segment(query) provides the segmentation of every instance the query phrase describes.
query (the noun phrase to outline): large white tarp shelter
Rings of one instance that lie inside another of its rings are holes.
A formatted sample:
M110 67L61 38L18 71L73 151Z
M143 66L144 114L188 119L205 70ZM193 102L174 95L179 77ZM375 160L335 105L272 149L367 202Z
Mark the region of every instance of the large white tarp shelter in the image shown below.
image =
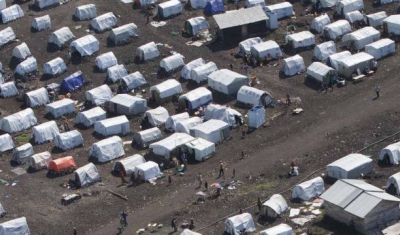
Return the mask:
M190 129L198 125L203 123L203 120L199 117L192 117L188 119L186 119L181 121L176 124L175 131L178 133L183 133L190 134Z
M156 100L160 100L168 98L178 94L182 93L182 87L180 83L174 79L169 79L159 84L150 87L151 97Z
M201 57L190 62L183 67L181 71L181 77L185 79L191 79L191 71L195 68L205 64L205 62Z
M152 161L147 161L149 162L146 162L136 166L135 169L135 175L137 175L139 171L141 175L143 180L145 181L158 177L162 174L159 168L158 164Z
M17 4L15 4L11 6L2 10L1 9L2 22L5 24L11 21L13 21L19 18L20 18L24 17L24 13L20 6Z
M82 135L79 131L75 130L70 131L58 134L54 140L54 142L55 146L63 150L67 150L72 149L79 146L83 146L83 139Z
M34 4L40 9L46 8L52 6L60 5L60 1L58 0L34 0Z
M323 14L319 16L314 18L311 23L311 29L318 33L320 33L322 32L324 27L327 25L331 24L331 21L328 15L329 14Z
M360 22L364 20L364 16L360 11L356 10L354 11L352 11L345 14L345 19L351 24L355 23L356 22Z
M181 113L170 116L165 123L165 129L169 131L175 131L176 129L176 125L177 123L190 118L189 114L186 112L182 113Z
M93 125L96 121L100 121L106 119L107 117L107 115L105 111L100 107L95 107L86 111L80 112L79 112L76 117L75 120L76 123L82 123L84 126L89 127Z
M56 119L66 114L69 114L74 112L75 110L75 102L72 100L67 98L65 99L59 100L52 103L46 105L46 113L50 113Z
M278 194L273 194L270 199L263 203L261 209L260 214L263 216L270 218L276 218L286 212L289 208L286 201L282 195Z
M340 52L330 55L327 60L327 65L337 70L339 69L339 65L338 62L343 59L352 55L351 54L349 51L343 51L341 52Z
M297 185L293 188L292 194L292 198L295 199L297 198L306 201L317 197L322 194L325 190L324 186L324 182L322 178L321 177L317 177L307 181L306 181Z
M121 65L115 65L111 67L107 68L107 79L115 83L116 82L120 81L122 77L127 76L128 74L128 72L123 64L119 64Z
M148 110L144 113L143 117L147 119L152 126L158 126L164 124L167 120L169 116L168 110L161 106L154 109Z
M74 16L79 20L89 20L94 18L97 17L97 10L95 4L86 4L88 5L84 5L76 7L75 10Z
M237 101L238 101L244 104L249 104L253 106L260 105L266 106L270 104L272 101L272 96L267 92L253 87L247 86L242 86L239 90L237 94Z
M101 105L110 100L113 96L112 92L108 85L104 84L104 85L97 87L85 92L86 100L90 101L95 105Z
M133 137L133 143L138 146L141 147L145 147L149 145L150 143L161 140L163 136L161 131L158 127L154 127L152 128L138 132L135 133Z
M28 226L27 221L25 217L19 217L21 218L14 219L0 224L0 235L29 235L31 234Z
M383 58L396 52L396 46L394 41L390 39L385 38L380 40L379 40L365 46L365 52L371 55L377 60Z
M370 14L365 16L364 20L366 24L375 28L382 26L383 24L384 19L386 19L388 17L385 11L381 11L376 13Z
M176 15L180 14L182 11L182 5L180 1L176 0L169 0L169 1L158 4L158 16L162 18L167 18Z
M389 191L395 189L395 191L394 191L396 195L400 195L400 172L399 172L390 176L387 181L386 186L386 190Z
M44 74L48 74L54 76L62 73L66 71L67 69L66 65L62 58L58 57L44 64L43 68L43 72Z
M270 58L273 57L280 57L282 56L282 52L279 45L274 41L273 40L269 40L269 41L262 42L251 46L250 52L251 50L251 55L260 61L264 61L268 56L268 54Z
M193 155L196 161L204 161L204 160L209 158L216 151L215 148L215 144L209 141L205 140L201 138L196 138L196 139L189 142L185 144L189 154Z
M90 56L95 53L99 50L99 41L92 35L86 35L71 42L70 47L72 53L77 52L83 57L86 56Z
M184 57L181 54L177 53L161 60L160 63L160 68L164 69L166 72L170 72L179 68L185 65L184 60L183 61Z
M339 15L344 16L344 14L348 13L349 12L356 11L356 10L360 11L364 10L364 4L363 0L340 0L336 5L336 11Z
M318 45L314 48L314 55L313 55L316 60L323 61L327 60L329 56L336 53L337 52L335 43L332 41L327 41L329 42L325 42Z
M34 140L34 142L39 144L44 143L48 141L52 141L55 138L60 134L57 124L55 121L49 121L36 126L35 125L32 129L32 132Z
M212 73L208 76L208 86L215 90L227 95L232 95L236 94L243 85L248 85L249 81L248 82L248 77L232 71L227 69L222 69L216 71Z
M191 8L195 9L204 8L206 5L207 4L207 0L189 0Z
M98 161L104 163L125 155L122 139L120 137L116 136L112 136L112 137L99 141L93 144L90 150L90 157L96 158Z
M28 58L20 63L21 64L18 64L15 70L15 73L21 76L26 76L24 75L34 72L38 71L37 70L37 62L36 58L32 57L30 57Z
M52 33L51 34L49 38L49 43L53 43L59 47L65 46L64 45L75 38L71 31L68 27L64 27L57 30Z
M281 70L286 76L292 76L298 74L296 73L304 72L306 69L306 67L304 63L304 59L299 55L294 55L296 56L289 57L283 60L283 62Z
M134 72L121 78L121 84L124 89L125 90L130 91L148 84L147 81L142 74L138 71Z
M207 105L212 102L213 99L211 91L204 87L200 87L186 93L186 94L181 95L178 100L180 104L181 107L192 110L198 109L200 106Z
M21 60L25 60L27 57L31 56L31 53L26 43L24 42L14 48L12 52L12 56L16 58Z
M166 157L167 160L169 160L171 152L172 152L178 148L189 142L194 140L195 138L187 134L183 133L175 133L170 136L160 141L150 144L149 148L152 149L152 152L158 155Z
M325 26L323 29L323 35L326 39L327 40L335 40L348 33L351 32L351 28L350 23L346 20L339 20Z
M158 50L157 46L154 42L150 42L137 48L136 53L136 57L140 59L139 60L145 61L153 59L158 57L160 54Z
M250 213L241 213L243 214L236 215L228 218L225 222L225 231L231 235L240 235L243 230L247 232L253 232L256 230L254 222L252 217Z
M339 179L357 179L362 175L366 175L372 172L373 166L373 162L371 158L367 156L360 154L353 153L346 156L326 166L327 175L332 178Z
M382 149L379 156L379 160L384 161L390 161L391 164L399 164L400 160L400 142L396 142L398 143L391 144Z
M95 122L94 126L96 132L104 136L117 135L125 135L129 133L130 133L130 125L129 121L126 117L125 115L120 115L122 116L119 116Z
M314 62L307 68L306 75L307 77L312 78L318 82L322 83L323 84L328 84L332 82L330 79L336 73L334 69L320 62Z
M111 50L110 52L104 53L96 57L95 62L96 66L102 71L106 70L108 68L118 64L117 59L113 52Z
M10 27L8 27L0 31L0 47L4 46L6 44L16 39L16 36L12 28Z
M52 159L51 153L47 151L32 155L29 162L30 166L33 170L36 170L47 169L49 164Z
M240 56L244 56L251 53L251 47L258 44L263 42L261 38L259 37L253 37L255 38L250 38L240 42L238 48L238 53L236 53Z
M370 66L371 62L371 61L375 58L370 55L364 52L360 52L360 53L355 54L340 60L338 63L339 64L338 69L339 74L347 78L349 78L358 70L356 69L360 69L360 71L365 71Z
M28 108L26 109L18 112L5 117L0 120L0 130L4 131L8 133L14 133L28 129L33 126L37 124L37 119L32 109Z
M209 29L209 24L205 18L201 16L202 17L197 17L191 18L185 22L185 31L191 35L196 35L201 31Z
M1 84L0 85L0 97L6 98L14 96L19 94L18 90L13 81Z
M283 223L278 225L262 231L261 230L260 235L294 235L293 229L288 225Z
M292 4L291 4L288 2L281 2L283 3L272 4L274 5L269 5L265 7L265 11L270 12L275 12L277 15L278 19L279 19L292 16L293 14L294 16L293 8Z
M383 20L383 24L384 32L385 32L389 34L400 35L400 14L396 15L392 15L388 17Z
M190 134L195 137L199 137L209 141L217 144L230 137L230 131L229 126L226 122L219 120L211 119L190 129Z
M31 156L34 155L34 151L33 147L30 143L26 143L26 144L20 146L14 149L13 154L11 161L17 162L19 164L24 164L30 161Z
M129 23L116 28L112 29L109 34L109 38L114 44L118 45L118 44L126 42L131 39L139 36L139 34L138 27L133 23Z
M93 29L97 31L104 31L112 28L116 26L117 24L117 19L115 15L111 12L109 12L104 14L103 14L93 19L92 18L91 24L90 24Z
M114 172L119 172L123 171L124 175L129 176L133 173L136 167L137 166L146 162L145 158L141 155L137 154L134 154L134 155L121 159L113 163L112 170Z
M14 148L14 143L11 136L8 134L4 134L0 136L0 152L4 152L10 150Z
M126 94L119 94L115 96L109 101L109 111L115 113L115 114L126 115L134 115L138 114L143 113L147 110L147 102L145 99L133 96Z
M204 115L205 120L209 120L213 119L220 120L226 122L229 126L233 126L235 124L235 120L236 120L235 116L239 117L241 119L243 118L241 114L237 111L236 110L229 107L216 104L209 104L206 108Z
M209 62L207 63L202 65L191 70L191 72L190 79L197 82L198 84L204 82L208 80L208 75L218 70L218 69L215 63L213 62Z
M47 90L44 88L39 88L39 89L28 92L25 95L25 102L28 107L36 107L44 105L50 102Z
M295 49L305 47L309 47L315 45L315 37L311 32L307 31L303 31L296 33L287 35L286 38L287 43L290 43L291 47Z
M255 6L259 6L258 5L264 8L266 7L265 0L246 0L245 3L245 5L247 8Z
M364 47L368 44L372 43L380 38L380 32L374 28L370 26L368 26L343 36L342 41L344 43L349 47L354 49L355 50L359 50L364 49Z
M83 188L101 180L101 178L97 168L96 167L93 163L89 163L75 170L75 182L78 186L79 188Z

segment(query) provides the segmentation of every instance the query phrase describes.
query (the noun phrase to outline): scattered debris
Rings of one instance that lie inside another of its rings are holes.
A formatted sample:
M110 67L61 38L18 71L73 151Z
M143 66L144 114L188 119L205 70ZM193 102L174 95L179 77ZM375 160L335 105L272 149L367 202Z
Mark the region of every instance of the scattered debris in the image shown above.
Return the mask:
M298 218L291 219L292 222L300 226L302 226L307 223L316 218L316 216L314 215L305 215L307 216L302 216Z
M64 206L69 204L73 202L82 198L82 195L78 193L73 193L75 194L66 195L64 194L62 199L61 200L61 204L64 205Z
M128 200L127 196L124 196L113 191L109 189L107 189L107 191L114 195L115 196L116 196L126 201Z
M292 208L291 210L290 208L290 213L289 217L291 218L299 215L300 213L300 209L298 209Z
M154 21L150 23L152 26L158 28L156 27L160 27L166 25L166 23L167 22L163 21L158 22Z
M75 26L75 29L79 29L82 28L82 25L77 25L79 26Z
M26 170L20 167L18 167L10 171L12 172L17 175L19 175L17 176L23 175L27 173Z

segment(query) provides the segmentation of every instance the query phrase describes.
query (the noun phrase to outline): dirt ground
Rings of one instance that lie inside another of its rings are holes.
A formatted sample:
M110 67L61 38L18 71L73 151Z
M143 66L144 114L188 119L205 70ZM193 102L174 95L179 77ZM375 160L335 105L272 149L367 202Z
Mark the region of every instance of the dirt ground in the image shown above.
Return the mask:
M315 85L304 82L304 74L284 79L279 77L279 66L266 66L249 69L249 74L257 76L261 83L255 87L267 90L278 100L289 91L294 97L300 97L302 101L298 106L305 110L299 115L292 115L293 104L290 108L280 105L267 109L268 124L242 139L239 131L231 130L232 138L218 145L216 155L202 163L190 163L185 176L172 176L172 185L168 187L165 179L159 179L154 186L148 183L133 187L120 186L120 179L110 174L113 162L97 165L103 182L80 190L85 196L75 203L65 206L60 203L62 195L76 192L62 187L64 180L74 177L72 174L56 178L47 178L45 170L18 176L9 171L17 167L10 164L11 153L5 153L0 159L0 178L11 182L15 179L20 180L15 187L0 185L0 201L8 213L7 218L1 218L0 223L23 215L27 218L31 233L36 235L61 234L72 234L74 226L79 234L98 235L116 234L119 223L119 212L128 211L128 225L123 234L134 234L139 228L146 228L149 223L160 223L165 226L153 234L167 234L172 231L169 225L172 218L176 217L179 224L194 218L201 234L224 234L224 217L255 204L257 197L266 199L272 194L281 192L289 202L291 191L287 190L302 180L321 175L326 164L377 141L397 131L400 124L399 109L398 54L379 61L379 71L359 84L348 83L344 88L336 88L331 92L319 92ZM131 72L140 71L151 85L157 84L166 79L158 79L156 74L160 60L174 50L185 56L185 63L200 57L208 61L214 61L219 68L226 68L232 62L235 71L242 73L239 68L242 60L230 55L238 44L230 42L221 43L211 42L200 47L185 45L191 39L173 33L182 30L184 21L192 17L203 15L201 10L184 10L182 14L168 21L165 26L156 28L146 24L146 19L139 9L132 9L132 4L125 4L117 0L72 0L68 4L38 12L28 10L28 3L21 4L26 16L0 28L12 27L20 42L26 42L41 71L44 63L57 57L67 60L67 50L53 51L46 46L51 32L67 25L77 38L86 35L90 21L73 21L74 7L90 3L96 3L98 15L111 11L118 16L118 25L134 22L139 27L141 36L128 45L115 47L107 46L108 32L94 34L101 44L98 55L112 50L120 62ZM95 55L87 61L73 60L68 66L68 72L56 78L46 80L39 74L37 78L26 83L28 88L35 89L54 82L59 83L68 75L80 70L91 83L79 91L72 93L72 99L83 102L85 91L104 83L107 74L97 72L94 68ZM78 129L84 136L85 147L61 153L55 150L52 143L34 145L35 153L51 150L53 158L73 156L79 167L88 163L89 148L97 141L92 128L85 130ZM200 172L209 184L217 182L224 185L236 179L243 183L234 190L223 189L221 196L201 204L195 204L195 193L203 189L197 189L196 175ZM308 30L313 16L305 15L306 8L295 2L296 18L279 21L280 28L263 38L282 42L287 25L296 24L297 31ZM299 230L309 229L312 234L357 234L353 231L321 217ZM162 57L144 64L134 64L135 48L151 41L173 47L159 46ZM398 171L399 167L381 168L375 164L374 174L368 181L379 187L385 186L387 177ZM19 43L13 43L2 48L0 60L7 74L11 74L17 64L11 60L12 49ZM52 29L34 33L29 30L34 17L50 14ZM14 98L0 100L1 115L6 116L21 110L22 104ZM394 136L361 152L373 157L375 163L380 150L387 145L399 140L400 136ZM393 4L376 8L371 7L373 3L369 0L365 2L367 14L384 10L389 14L395 14L397 5ZM286 216L275 221L257 221L257 232L284 221L295 227ZM284 177L292 160L299 166L300 176L291 178ZM125 149L127 156L137 153L147 156L146 150L137 150L126 144ZM220 159L226 164L226 178L217 178ZM48 120L44 116L44 106L34 110L40 124ZM214 93L214 102L234 106L236 102L220 98ZM139 116L131 119L132 133L140 129ZM307 66L311 64L312 50L301 52ZM382 87L381 97L375 100L374 88L377 83ZM107 188L129 198L125 201L108 193ZM169 103L165 105L171 115L175 113L175 104ZM196 87L182 81L185 92ZM254 219L258 219L255 208L243 210L252 213ZM246 114L247 110L235 106L241 113ZM124 137L124 141L132 140L132 134ZM209 17L211 28L215 26L213 19ZM290 203L293 208L302 205ZM172 76L178 80L179 72ZM12 136L16 137L25 133L18 133ZM233 168L237 174L232 177ZM111 85L114 90L118 85Z

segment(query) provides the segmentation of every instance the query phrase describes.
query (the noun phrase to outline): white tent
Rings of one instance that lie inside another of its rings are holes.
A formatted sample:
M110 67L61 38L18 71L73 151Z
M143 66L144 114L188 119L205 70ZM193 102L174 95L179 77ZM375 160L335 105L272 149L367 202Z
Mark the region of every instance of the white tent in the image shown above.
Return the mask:
M370 26L368 26L343 36L342 41L344 43L349 47L355 50L359 50L364 49L364 47L368 44L372 43L380 38L380 32L374 28Z
M0 235L29 235L31 234L25 217L19 217L21 218L14 219L0 224Z
M198 84L204 82L208 80L208 75L218 70L218 69L215 63L213 62L209 62L207 63L202 65L191 70L191 72L190 79L197 82Z
M104 163L125 155L122 139L120 137L116 136L112 136L112 137L105 139L104 139L93 144L90 150L90 157L98 158L97 159L98 161Z
M6 212L0 202L0 217L2 217ZM0 1L1 4L3 2L1 1ZM5 0L3 1L5 4Z
M345 13L345 19L351 24L355 23L356 22L360 22L364 20L364 16L360 11L356 10L354 11L350 11L352 12Z
M264 8L266 7L265 0L246 0L245 3L245 5L247 8L255 6L259 6L258 5Z
M126 42L131 39L139 36L139 34L138 27L133 23L129 23L113 29L111 31L109 34L108 38L116 45Z
M121 84L124 89L125 90L130 91L148 84L147 81L142 74L138 71L134 72L121 78Z
M66 114L69 114L75 112L75 102L72 100L67 98L65 99L59 100L52 103L46 105L46 113L50 113L53 117L54 118L58 118Z
M6 0L0 0L0 10L2 10L6 8Z
M338 0L320 0L321 7L324 8L331 8L335 6L337 4Z
M260 61L264 61L267 56L269 55L269 57L280 57L282 56L282 52L279 45L274 41L273 40L269 40L269 41L262 42L251 46L250 51L251 51L251 55Z
M160 68L164 69L166 72L170 72L179 68L185 65L184 60L183 62L184 57L181 54L177 53L161 60L160 63Z
M12 28L10 27L8 27L0 31L0 47L4 46L5 45L11 41L15 40L16 38L16 36Z
M207 4L207 0L189 0L191 8L195 9L204 8L206 5Z
M31 56L31 53L26 43L25 42L15 47L12 52L12 56L16 58L21 60L25 60L27 57Z
M382 160L389 161L390 161L391 164L399 164L400 160L400 142L396 142L398 143L391 144L382 149L379 156L379 160L384 161Z
M375 28L379 27L383 25L383 20L388 17L385 11L380 11L382 12L379 12L371 14L365 16L364 20L366 24Z
M192 231L188 229L184 229L182 233L179 235L202 235L202 234Z
M127 76L128 74L128 72L123 64L118 65L118 64L111 67L107 68L107 79L115 83L116 82L120 81L122 77Z
M10 150L14 148L14 143L11 136L8 134L4 134L0 136L0 152L4 152Z
M25 95L25 101L27 106L33 108L31 107L36 107L44 105L50 102L47 90L44 88L39 88L39 89L28 92Z
M201 57L190 62L183 67L181 71L181 75L180 76L185 79L191 79L191 71L195 68L205 64L205 62Z
M191 117L191 118L183 120L179 122L177 122L175 129L176 132L179 133L183 133L190 134L190 129L198 125L203 123L203 120L199 117Z
M287 35L286 38L286 42L289 43L290 43L291 47L295 49L305 47L309 47L315 45L315 37L311 32L307 31L304 31L296 33Z
M329 56L326 62L328 66L329 66L335 69L336 70L338 70L339 66L338 62L343 59L352 55L351 54L349 51L343 51L341 52L340 52L333 54Z
M166 18L180 14L182 11L182 5L180 1L176 0L169 0L169 1L158 4L158 16L162 18Z
M324 27L327 25L331 24L331 21L328 15L329 14L322 14L322 15L317 17L312 20L311 25L311 29L318 33L320 33L322 32Z
M191 35L196 35L201 31L209 29L209 24L205 18L201 16L202 17L196 17L188 19L185 23L185 31Z
M168 98L178 94L182 93L182 87L180 83L174 79L169 79L159 84L150 87L151 97L156 100L160 100Z
M52 43L58 46L58 47L62 47L70 41L74 39L76 37L72 34L71 30L67 27L64 27L57 30L52 33L51 34L49 38L49 43Z
M138 146L141 147L145 147L149 145L150 143L161 140L162 139L162 135L161 131L158 127L154 127L152 128L138 132L135 133L133 137L133 143Z
M386 191L390 192L391 193L395 193L396 195L400 195L400 172L399 172L390 176L387 181L386 186ZM393 190L392 192L390 191Z
M158 50L157 46L154 42L150 42L137 48L136 53L136 57L143 61L151 60L158 57L160 54Z
M18 90L13 81L1 84L0 85L0 97L6 98L14 96L19 94Z
M15 73L21 76L26 76L24 75L34 72L38 71L37 70L37 60L33 57L29 57L29 58L23 61L19 64L17 66L15 70Z
M136 167L137 166L146 162L145 158L142 156L138 154L134 154L134 155L115 161L112 167L112 171L117 173L123 171L124 175L129 176L133 173Z
M292 198L295 199L297 198L306 201L315 198L319 196L325 191L323 178L319 177L317 177L307 181L306 181L297 185L293 188L292 194Z
M95 122L94 125L95 131L100 134L104 136L117 135L125 135L129 133L130 133L130 125L129 121L124 114L123 116L119 116Z
M345 14L352 11L359 10L357 11L362 11L364 8L364 4L363 0L340 0L336 5L336 12L340 15L344 16L344 14Z
M42 9L52 6L60 5L60 1L58 0L34 0L34 3L32 3L40 9Z
M227 69L222 69L216 71L212 73L208 76L208 86L217 91L227 95L232 95L236 94L243 85L248 85L249 81L248 82L248 77L232 71Z
M37 124L37 119L32 109L30 107L26 109L18 112L5 117L0 120L0 129L8 133L14 133L28 129L33 126Z
M377 60L392 54L396 52L396 46L394 41L390 39L385 38L378 41L372 43L365 46L365 52L371 55Z
M20 18L24 17L24 13L20 6L17 4L15 4L11 6L2 10L1 9L2 22L5 24L11 21L13 21L19 18Z
M109 12L92 19L91 24L90 24L93 29L97 31L104 31L112 28L116 26L117 24L117 19L115 15L111 12Z
M266 121L265 114L265 107L261 105L256 105L258 106L255 106L249 110L247 115L248 117L248 127L254 129L256 129L263 125Z
M288 225L283 223L278 225L262 231L261 230L260 235L292 235L296 234L292 231L294 230Z
M49 164L52 159L51 153L47 151L32 155L29 162L30 166L33 170L36 170L47 169Z
M90 56L95 53L99 50L99 41L92 35L87 35L73 41L70 45L70 49L72 53L77 52L83 57L86 56Z
M175 133L170 136L157 142L153 143L149 145L149 148L152 149L152 152L158 155L163 156L168 160L170 159L170 155L173 151L187 143L194 140L195 138L187 134L183 133Z
M329 42L325 42L318 45L314 48L314 53L313 58L320 61L324 61L328 59L329 56L336 53L337 52L335 43L332 41L327 41Z
M254 222L252 217L250 213L241 213L243 214L236 215L229 218L225 221L225 231L231 235L240 235L243 230L247 232L253 232L256 230Z
M181 107L183 107L186 109L194 110L199 108L200 106L207 105L212 102L213 99L211 91L204 87L200 87L186 93L186 94L181 95L178 100Z
M283 3L279 3L271 5L266 6L265 9L266 12L274 12L277 14L277 18L279 19L292 16L293 14L294 16L293 8L292 4L291 4L288 2L281 2Z
M44 143L48 141L52 141L55 138L60 134L57 124L55 121L49 121L33 127L32 129L32 133L34 140L34 142L40 144Z
M327 175L332 178L339 179L355 179L359 178L362 174L365 175L372 172L373 166L373 162L371 158L367 156L360 154L350 154L342 158L341 158L326 166Z
M112 51L110 52L104 53L96 57L95 62L96 66L102 71L103 71L110 67L114 66L118 64L117 59L113 52Z
M263 203L260 214L263 216L270 218L276 218L286 212L289 208L286 201L282 195L278 194L273 194L270 199Z
M119 94L115 96L109 101L109 111L120 115L136 115L142 113L144 113L147 109L147 102L145 99L133 96L126 94Z
M169 131L176 131L176 125L177 123L190 118L188 113L186 112L182 113L181 113L173 115L169 117L168 118L165 123L165 129Z
M314 62L307 68L306 75L307 77L312 78L318 82L322 83L323 84L328 84L333 81L330 80L333 73L336 73L336 71L332 68L320 62Z
M195 137L199 137L209 141L217 144L230 137L230 131L229 126L226 122L219 120L211 119L190 129L190 134Z
M261 38L259 37L253 37L255 38L250 38L240 42L238 48L238 52L236 53L240 56L244 56L251 53L251 47L258 44L263 42Z
M158 126L164 124L167 120L169 116L169 114L167 110L163 107L162 108L161 106L154 109L148 110L144 113L143 118L147 118L149 122L152 126Z
M355 54L344 58L339 61L338 62L339 66L338 67L338 73L347 78L349 78L358 70L356 69L360 69L360 71L364 71L367 67L369 68L371 61L375 58L370 55L364 52L360 52L360 53Z
M43 68L43 72L44 74L48 74L54 76L55 76L62 73L66 71L67 69L66 65L62 58L58 57L44 64Z
M306 69L303 58L299 55L294 55L296 56L289 57L283 60L283 62L281 70L286 76L292 76L298 74L296 73L304 72Z
M95 4L86 4L88 5L84 5L76 7L75 10L74 16L79 20L89 20L94 18L97 17L97 10Z
M188 151L189 155L193 155L195 160L198 161L203 161L209 158L216 151L215 146L215 144L209 141L205 140L201 138L197 138L185 144L186 147Z
M79 131L75 130L70 131L58 134L54 140L54 142L55 146L63 150L67 150L72 149L79 146L83 146L83 139L82 135Z
M31 156L34 155L34 151L33 147L30 143L26 143L26 144L20 146L14 149L13 154L11 161L17 162L19 164L24 164L30 161Z
M384 32L388 34L400 35L400 15L390 15L390 16L386 18L383 20L383 24Z
M351 32L351 27L348 21L346 20L339 20L337 21L325 26L323 29L323 34L327 41L328 40L335 40L350 32Z
M239 112L229 107L216 104L209 104L206 108L204 114L204 116L205 120L209 120L213 119L220 120L226 122L229 126L233 126L235 123L235 116L237 116L242 119L244 117Z
M75 119L75 121L77 124L82 123L84 126L89 127L93 125L96 121L98 121L106 119L107 116L105 111L100 107L96 107L86 111L78 113Z
M91 101L92 104L97 105L101 105L110 100L113 96L112 92L108 85L104 84L104 85L97 87L85 92L86 99L87 101Z
M242 86L239 90L237 94L237 101L238 101L244 104L249 104L253 106L260 105L266 106L270 104L272 101L272 96L267 92L253 87L247 86Z
M97 168L96 167L93 163L88 163L88 164L79 168L75 170L75 182L78 186L79 188L83 188L89 185L99 181L101 180L101 178Z
M152 161L147 161L149 162L146 162L136 166L134 172L135 170L135 175L137 175L139 171L141 175L143 180L145 181L158 177L162 174L159 168L158 164Z

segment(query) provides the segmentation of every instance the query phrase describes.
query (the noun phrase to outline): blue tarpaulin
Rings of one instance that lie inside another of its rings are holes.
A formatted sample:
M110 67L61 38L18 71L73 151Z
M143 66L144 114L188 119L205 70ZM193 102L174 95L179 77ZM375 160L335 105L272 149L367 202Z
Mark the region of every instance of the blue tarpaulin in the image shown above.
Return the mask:
M209 0L206 5L204 9L204 14L206 15L210 15L226 11L224 9L224 4L222 0Z
M68 92L74 91L82 86L84 82L83 77L83 75L81 71L78 71L64 79L63 80L61 84L61 90Z

